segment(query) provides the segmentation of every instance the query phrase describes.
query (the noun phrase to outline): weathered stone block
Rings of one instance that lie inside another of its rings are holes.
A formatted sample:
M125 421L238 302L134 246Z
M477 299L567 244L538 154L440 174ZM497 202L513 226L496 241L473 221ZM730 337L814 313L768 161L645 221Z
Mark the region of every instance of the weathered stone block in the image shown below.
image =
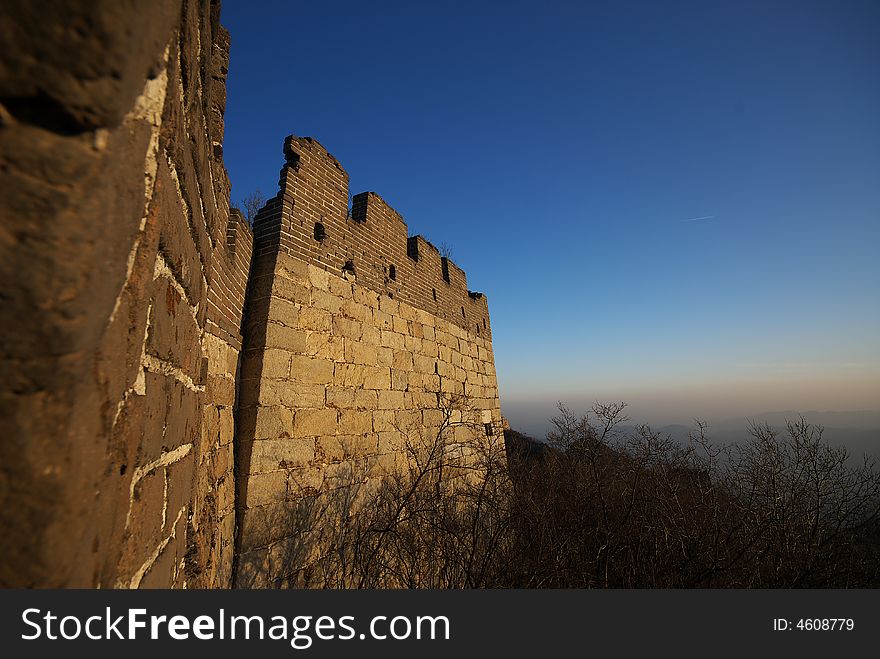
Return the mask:
M300 328L315 331L330 332L332 328L332 315L326 310L308 307L304 307L300 310L299 323Z
M215 407L218 413L216 430L217 429L216 441L217 445L221 446L231 443L234 437L234 421L233 412L231 407ZM211 435L203 435L207 440Z
M399 350L394 350L393 368L409 371L413 370L413 357L410 352Z
M205 334L203 342L203 347L204 355L208 360L208 373L228 372L228 353L230 349L227 343L216 337L210 334Z
M337 410L331 409L297 409L294 416L293 430L292 437L312 437L322 435L329 435L337 433L338 421Z
M324 359L315 358L301 355L292 355L291 360L291 365L290 378L299 382L315 384L329 384L333 383L334 375L334 362Z
M253 435L255 439L279 438L292 429L293 414L290 409L282 406L265 406L240 411L240 418L243 423L253 423Z
M360 340L362 335L364 326L361 322L340 316L335 316L332 320L332 331L334 335L354 340Z
M383 454L396 453L403 450L405 443L405 438L403 434L395 429L395 430L377 432L378 440L378 453Z
M269 306L269 320L293 328L298 328L301 307L299 304L278 298L274 298Z
M420 374L422 379L422 389L427 392L439 392L440 388L441 376L438 374Z
M403 350L405 346L405 340L403 335L395 333L392 331L386 330L382 330L380 334L380 344L385 347L388 347L399 350Z
M380 332L379 328L372 324L363 324L362 335L361 340L365 343L379 346L380 342Z
M343 299L347 299L353 297L353 285L351 282L331 276L329 279L329 292L333 295Z
M403 391L409 388L409 372L391 368L391 388L396 390Z
M392 391L378 391L378 405L380 409L402 409L404 405L404 399L403 392L391 390Z
M352 410L342 410L339 414L339 421L338 425L340 432L347 434L358 434L367 433L372 431L372 415L370 411Z
M377 349L375 345L371 345L355 341L345 341L345 362L371 366L377 365Z
M245 497L245 505L249 507L258 506L270 503L285 501L287 494L287 474L285 470L265 473L253 473L248 476Z
M439 359L443 362L451 362L453 353L451 348L447 346L442 345L438 343Z
M399 333L403 335L407 335L408 329L407 321L402 318L398 316L393 316L393 332Z
M451 363L444 361L438 361L437 364L437 372L442 378L446 378L453 379L455 376L456 369Z
M386 296L382 296L379 300L379 309L383 312L395 316L399 315L400 306L399 302Z
M181 369L196 381L201 353L199 338L200 330L187 301L180 293L169 278L163 276L156 280L146 344L146 352Z
M441 392L457 395L463 395L463 387L461 383L449 378L442 378L441 383Z
M206 393L208 397L214 404L231 406L234 402L235 394L235 382L231 377L224 375L209 375L207 380Z
M285 438L283 439L267 439L253 441L251 448L251 473L271 472L310 464L315 458L315 445L313 439L299 438Z
M342 309L342 313L347 317L362 322L368 322L372 318L373 312L368 306L358 303L352 299L348 299L343 302Z
M391 382L390 369L386 368L365 366L363 368L363 389L387 390L391 388Z
M275 272L278 276L286 278L302 285L310 285L308 264L297 258L296 258L282 252L277 255L277 259L275 265Z
M306 346L306 333L301 330L288 327L271 322L266 326L265 343L266 347L282 348L287 351L303 353Z
M332 294L314 287L311 292L311 306L317 308L326 310L336 317L341 311L344 299Z
M291 352L286 350L274 349L265 349L262 354L262 376L267 378L280 379L284 379L288 378L290 371L290 366ZM282 330L288 328L278 328Z
M325 405L325 386L321 384L306 383L289 380L273 380L265 379L259 383L257 402L261 405L273 406L278 405L292 408L297 407L319 407Z
M413 358L413 368L416 372L428 374L435 372L435 363L441 374L444 367L443 361L438 364L434 359L420 355L415 355Z
M375 310L373 313L373 322L374 326L383 331L393 331L393 317L385 311ZM384 340L382 345L385 345Z
M402 303L399 308L398 315L405 320L409 322L418 320L418 310L410 305Z
M327 405L331 407L340 408L349 408L354 407L355 392L359 390L350 387L336 386L331 386L327 388L326 397Z
M326 490L327 480L326 469L322 466L308 466L290 470L288 478L288 492L291 497L301 497L305 495L313 494L314 492Z
M315 460L325 463L342 460L347 455L346 448L349 436L323 436L317 438L315 442Z
M379 294L362 286L355 286L353 297L354 301L371 309L378 309L379 305Z
M330 277L329 273L321 268L311 265L308 266L308 274L310 282L313 287L322 291L329 291L329 281Z
M306 347L304 354L335 362L344 360L344 351L345 345L342 337L320 332L309 332L306 341Z
M399 409L395 411L395 425L400 430L411 435L418 435L422 430L422 416L420 411L416 410L407 410Z
M276 277L273 282L271 292L273 297L282 299L302 305L310 305L310 292L307 287L295 281L281 277Z
M373 415L373 430L376 432L380 432L391 431L395 429L395 425L394 410L376 410Z
M335 366L332 385L340 387L360 387L364 385L364 372L366 367L358 365L342 363L337 363Z
M354 407L358 409L368 409L373 410L378 407L378 398L377 391L364 389L356 389L354 397Z
M425 428L430 428L434 429L439 428L445 419L445 414L444 410L435 407L430 409L427 408L422 410L423 424Z
M377 349L377 366L386 367L391 367L393 363L394 348L379 346Z

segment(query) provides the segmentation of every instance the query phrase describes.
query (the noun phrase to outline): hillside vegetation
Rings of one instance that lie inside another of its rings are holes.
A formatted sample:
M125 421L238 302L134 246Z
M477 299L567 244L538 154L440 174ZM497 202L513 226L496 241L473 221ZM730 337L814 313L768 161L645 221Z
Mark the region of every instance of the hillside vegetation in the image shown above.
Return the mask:
M623 432L625 404L596 405L581 417L562 407L545 445L510 430L475 447L455 444L452 418L435 438L408 437L409 463L375 483L352 470L341 476L331 494L305 498L290 515L301 528L301 545L286 548L287 577L283 585L319 587L490 588L718 588L877 587L880 583L880 475L871 459L853 469L844 449L831 447L822 441L822 428L800 419L789 421L784 434L767 425L754 425L742 443L722 449L713 448L698 424L686 446L644 425Z

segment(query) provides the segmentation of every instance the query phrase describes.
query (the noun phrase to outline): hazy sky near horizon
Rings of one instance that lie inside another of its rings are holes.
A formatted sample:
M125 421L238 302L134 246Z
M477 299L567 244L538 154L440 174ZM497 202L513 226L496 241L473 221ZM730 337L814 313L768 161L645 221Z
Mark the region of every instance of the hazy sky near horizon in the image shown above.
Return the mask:
M552 413L556 399L578 408L596 399L627 399L634 417L657 424L787 409L880 409L880 2L478 2L295 3L225 0L221 19L232 35L224 154L236 200L255 189L275 195L284 135L314 136L338 158L350 175L352 193L373 189L404 215L411 231L452 246L453 258L467 273L469 288L488 294L502 407L514 425L534 425Z

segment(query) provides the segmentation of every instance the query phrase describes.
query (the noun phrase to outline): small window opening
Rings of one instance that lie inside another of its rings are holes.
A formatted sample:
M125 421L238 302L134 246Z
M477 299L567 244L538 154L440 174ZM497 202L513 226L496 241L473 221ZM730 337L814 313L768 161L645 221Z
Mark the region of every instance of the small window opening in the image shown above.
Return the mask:
M321 222L316 222L314 226L314 239L320 242L324 241L326 237L326 231L324 226Z
M389 268L389 276L391 280L396 280L396 269L395 265L391 264Z
M494 435L494 431L493 426L491 423L485 423L484 425L486 436L490 436Z
M476 331L476 333L479 334L480 332L480 328L479 324L477 324L475 325Z
M352 260L347 260L343 267L343 272L351 275L356 276L355 266Z
M419 257L418 246L418 238L415 236L408 238L407 249L407 253L408 257L418 262Z
M434 302L435 301L437 301L437 298L436 289L432 289L432 294Z
M463 306L461 309L462 317L466 317L465 311Z
M483 328L486 329L486 326L487 328L485 317L482 321L483 325Z
M450 283L450 278L448 261L447 257L441 257L441 264L442 276L444 280L448 283Z

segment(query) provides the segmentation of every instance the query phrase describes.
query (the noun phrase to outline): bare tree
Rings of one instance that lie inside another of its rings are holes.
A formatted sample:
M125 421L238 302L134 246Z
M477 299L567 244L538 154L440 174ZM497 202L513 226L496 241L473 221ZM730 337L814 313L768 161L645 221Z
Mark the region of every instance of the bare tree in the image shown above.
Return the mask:
M266 203L266 198L259 188L243 197L240 202L244 214L249 224L253 225L254 220L257 214Z
M287 544L266 549L276 585L340 588L619 587L875 587L880 584L880 474L870 459L857 469L848 466L846 452L823 443L822 428L800 419L790 422L782 433L764 424L751 427L749 442L718 448L709 441L706 424L699 422L685 445L644 425L626 431L625 403L597 404L580 417L561 405L548 448L521 459L508 458L501 433L486 436L479 413L462 397L441 396L439 427L427 433L419 419L395 427L399 441L395 455L353 457L325 471L319 487L304 485L285 522L293 527Z

